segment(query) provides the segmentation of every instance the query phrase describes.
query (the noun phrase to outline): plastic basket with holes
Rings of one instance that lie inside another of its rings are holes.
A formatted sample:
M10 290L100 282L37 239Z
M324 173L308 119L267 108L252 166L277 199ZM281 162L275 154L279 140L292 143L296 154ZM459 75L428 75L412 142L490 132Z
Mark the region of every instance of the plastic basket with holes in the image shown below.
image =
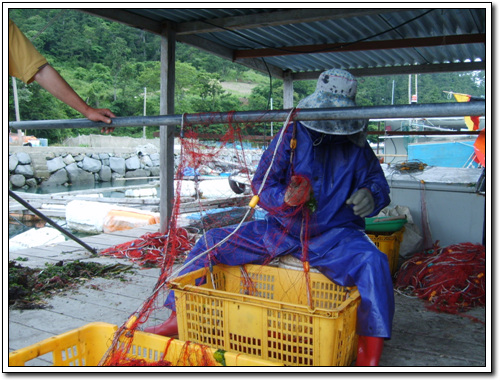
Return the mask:
M393 233L367 233L368 236L377 247L381 251L387 255L389 263L389 267L392 275L394 275L398 268L399 261L399 257L400 245L403 239L404 229L403 227L402 229Z
M307 278L303 271L267 266L248 265L236 267L218 265L213 267L213 273L209 274L207 269L201 269L184 275L173 280L171 286L175 294L180 340L204 344L214 348L248 354L266 360L276 361L291 366L348 366L355 360L357 347L356 320L360 296L357 288L344 288L333 283L320 273L309 272Z
M27 347L9 353L9 366L97 366L108 349L118 326L107 323L95 322L47 339ZM142 360L146 363L153 363L163 359L175 366L198 366L209 363L215 366L282 366L283 364L254 358L246 355L226 352L217 353L216 349L148 333L135 331L127 357L134 360ZM212 357L207 359L207 355Z

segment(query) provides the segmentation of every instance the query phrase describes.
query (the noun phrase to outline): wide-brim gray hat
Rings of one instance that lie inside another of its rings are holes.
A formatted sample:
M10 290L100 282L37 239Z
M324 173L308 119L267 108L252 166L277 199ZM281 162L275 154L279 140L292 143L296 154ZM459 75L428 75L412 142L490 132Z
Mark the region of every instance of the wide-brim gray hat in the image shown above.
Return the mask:
M349 72L338 69L332 69L322 73L318 80L315 92L299 102L297 108L309 109L316 108L325 108L352 107L356 106L355 100L357 89L357 80ZM345 120L329 120L307 121L301 121L302 124L313 130L327 134L338 135L352 135L365 132L367 128L368 119L347 119ZM366 133L361 138L363 144L366 137Z

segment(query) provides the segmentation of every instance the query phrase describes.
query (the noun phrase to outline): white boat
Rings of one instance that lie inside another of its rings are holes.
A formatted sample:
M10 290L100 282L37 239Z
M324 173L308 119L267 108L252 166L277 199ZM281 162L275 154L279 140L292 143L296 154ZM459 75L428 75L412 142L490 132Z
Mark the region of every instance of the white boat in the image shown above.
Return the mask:
M38 246L56 244L62 242L66 240L65 236L55 228L47 227L41 228L33 228L26 231L10 239L9 240L9 251L15 251Z

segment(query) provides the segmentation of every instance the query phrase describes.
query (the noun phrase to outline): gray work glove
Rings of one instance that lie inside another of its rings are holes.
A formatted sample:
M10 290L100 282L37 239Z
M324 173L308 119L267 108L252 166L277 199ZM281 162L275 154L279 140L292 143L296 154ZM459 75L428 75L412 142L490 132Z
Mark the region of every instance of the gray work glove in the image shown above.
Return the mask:
M374 210L375 205L373 197L370 191L366 188L361 188L350 197L348 199L346 202L347 205L353 205L353 210L354 214L363 218L371 214Z

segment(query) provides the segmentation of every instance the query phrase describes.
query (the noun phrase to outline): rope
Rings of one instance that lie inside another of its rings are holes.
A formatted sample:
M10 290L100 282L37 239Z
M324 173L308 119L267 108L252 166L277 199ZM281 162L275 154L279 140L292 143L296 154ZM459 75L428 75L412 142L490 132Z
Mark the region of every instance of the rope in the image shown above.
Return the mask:
M305 216L303 216L301 227L301 232L300 237L302 248L302 258L301 256L306 283L306 288L308 304L310 309L313 310L312 290L309 269L310 271L310 265L308 259L308 248L307 241L308 243L307 236L307 229L304 227L308 226L308 213L307 209L304 209Z
M263 178L262 184L261 185L257 193L257 196L259 196L267 180L269 174L273 165L277 152L278 149L281 144L284 134L291 119L293 114L295 113L296 108L293 108L289 113L281 131L276 144L275 150L274 150L272 158L268 168Z

